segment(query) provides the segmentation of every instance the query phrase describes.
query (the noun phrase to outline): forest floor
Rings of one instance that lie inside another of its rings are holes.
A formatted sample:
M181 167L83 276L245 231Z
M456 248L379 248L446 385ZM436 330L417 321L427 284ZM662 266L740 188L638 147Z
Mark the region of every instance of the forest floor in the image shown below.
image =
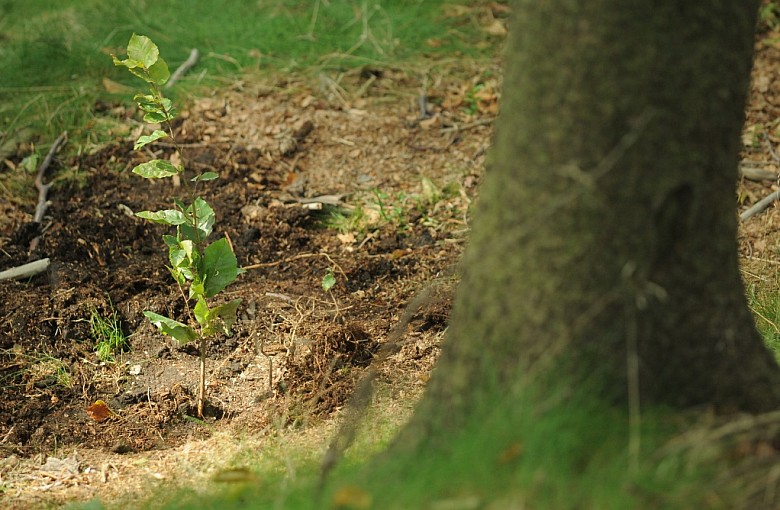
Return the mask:
M80 155L57 158L46 179L66 176L52 190L39 246L31 252L30 242L39 232L31 224L34 205L11 199L0 206L0 270L48 256L50 270L27 281L0 281L0 498L3 508L27 508L95 497L128 503L160 483L191 484L216 477L240 450L280 434L320 454L352 389L413 298L434 281L437 297L422 302L402 332L401 348L380 369L378 396L393 427L407 417L436 359L446 329L457 263L468 234L470 208L483 172L499 95L500 68L450 62L423 84L415 71L367 67L337 76L251 75L185 107L175 129L189 167L221 174L203 193L217 214L216 235L228 237L246 273L225 291L225 299L243 299L234 336L210 342L207 352L207 417L194 419L199 352L161 335L142 315L147 309L186 321L183 299L166 269L163 229L132 216L131 211L163 209L185 191L132 175L129 169L152 156L131 149L140 129L135 112L118 103L94 105L118 141ZM743 166L761 170L766 178L742 179L739 186L740 211L777 188L780 145L780 39L776 33L760 36L745 134ZM739 240L749 287L777 281L776 256L780 241L780 210L772 207L745 222ZM110 321L115 314L128 346L109 363L96 356L96 316ZM21 145L16 154L0 164L0 172L14 171L29 149ZM171 157L172 147L150 146L157 157ZM334 274L336 285L327 292L321 282L326 274ZM420 108L420 90L425 85L426 112Z

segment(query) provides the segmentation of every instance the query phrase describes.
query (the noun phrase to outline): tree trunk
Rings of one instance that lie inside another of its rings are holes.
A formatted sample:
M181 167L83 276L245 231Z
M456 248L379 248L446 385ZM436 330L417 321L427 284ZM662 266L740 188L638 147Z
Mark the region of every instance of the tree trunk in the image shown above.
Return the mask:
M711 406L721 411L766 411L780 406L780 370L756 330L745 299L737 264L735 194L740 137L752 58L754 26L758 2L647 0L518 0L514 5L501 109L494 149L477 207L470 244L463 261L463 275L443 353L418 410L398 441L412 448L457 426L483 404L487 394L498 389L511 401L531 382L550 376L568 388L596 382L604 398L617 405Z

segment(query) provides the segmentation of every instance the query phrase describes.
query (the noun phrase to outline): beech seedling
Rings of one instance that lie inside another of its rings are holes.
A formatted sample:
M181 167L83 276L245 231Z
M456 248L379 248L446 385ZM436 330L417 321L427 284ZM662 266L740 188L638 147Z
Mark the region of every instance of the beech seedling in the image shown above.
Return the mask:
M236 257L228 240L223 238L208 243L215 223L215 212L207 202L196 193L201 184L219 178L216 172L198 172L193 176L188 176L183 163L176 163L163 159L155 159L135 166L132 172L146 179L170 178L177 176L189 185L189 198L187 202L176 198L171 209L138 212L136 215L149 221L175 228L175 235L164 235L163 240L168 249L169 270L180 289L186 304L188 324L150 311L143 314L163 333L182 343L198 341L200 354L200 373L197 400L197 412L202 418L205 399L205 363L206 339L216 335L230 335L241 299L237 299L217 305L210 304L210 299L214 298L244 271L238 266ZM112 54L114 65L123 67L149 85L149 92L136 94L134 98L143 114L144 121L155 126L151 133L139 137L134 144L134 149L138 150L161 139L169 139L177 152L181 156L172 125L176 112L170 99L164 97L160 88L169 80L170 74L167 64L159 54L159 48L147 37L133 34L127 46L127 59L121 60Z

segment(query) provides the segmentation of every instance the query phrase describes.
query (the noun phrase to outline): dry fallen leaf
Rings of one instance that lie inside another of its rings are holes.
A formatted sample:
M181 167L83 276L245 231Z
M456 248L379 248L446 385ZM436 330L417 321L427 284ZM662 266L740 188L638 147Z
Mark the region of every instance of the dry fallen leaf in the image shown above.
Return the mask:
M102 422L114 415L113 411L111 411L105 402L101 400L96 400L93 404L86 409L87 414L94 420L97 422Z

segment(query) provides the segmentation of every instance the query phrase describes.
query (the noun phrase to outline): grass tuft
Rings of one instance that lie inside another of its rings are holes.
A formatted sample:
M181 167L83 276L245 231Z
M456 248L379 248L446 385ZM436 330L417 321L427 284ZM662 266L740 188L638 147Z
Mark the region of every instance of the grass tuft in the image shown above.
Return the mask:
M97 356L100 361L110 363L115 362L114 355L128 348L129 345L122 329L121 323L117 311L109 301L110 311L109 316L104 316L99 313L95 307L91 308L89 322L91 335L95 343L95 351Z

